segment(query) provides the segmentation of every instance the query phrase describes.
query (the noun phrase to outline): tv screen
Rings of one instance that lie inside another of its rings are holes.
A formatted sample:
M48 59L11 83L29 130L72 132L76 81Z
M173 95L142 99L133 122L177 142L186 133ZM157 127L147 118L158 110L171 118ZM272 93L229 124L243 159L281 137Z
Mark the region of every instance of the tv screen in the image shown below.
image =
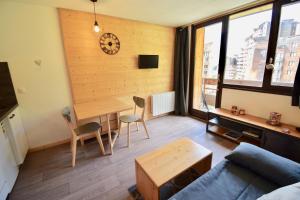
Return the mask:
M159 56L157 55L139 55L139 68L141 69L154 68L158 68L158 64Z
M0 62L0 117L5 114L6 114L6 112L16 105L17 105L17 101L13 85L12 80L10 74L9 68L7 62Z

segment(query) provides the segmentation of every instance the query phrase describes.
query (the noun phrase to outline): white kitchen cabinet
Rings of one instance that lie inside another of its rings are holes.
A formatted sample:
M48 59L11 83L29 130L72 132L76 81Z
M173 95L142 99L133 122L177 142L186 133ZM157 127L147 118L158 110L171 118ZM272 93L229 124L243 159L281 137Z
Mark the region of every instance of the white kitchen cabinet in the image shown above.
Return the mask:
M10 191L9 190L8 182L5 180L4 179L0 179L0 200L5 200ZM2 174L0 174L0 176L1 178L3 177ZM1 169L0 172L1 173Z
M9 127L9 123L7 118L4 119L4 120L0 122L0 200L5 200L8 194L12 189L17 177L19 171L18 166L15 160L15 157L12 150L9 138L9 132L10 130L6 128Z
M27 139L23 125L18 107L17 107L9 113L7 117L10 131L9 137L15 158L18 165L19 165L23 163L27 153L28 149L28 144Z

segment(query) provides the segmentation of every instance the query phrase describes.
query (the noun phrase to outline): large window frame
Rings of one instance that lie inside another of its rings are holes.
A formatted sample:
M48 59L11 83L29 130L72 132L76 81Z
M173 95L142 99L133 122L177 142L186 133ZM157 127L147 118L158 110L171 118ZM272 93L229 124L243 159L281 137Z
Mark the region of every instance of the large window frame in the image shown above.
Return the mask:
M222 23L221 42L219 61L218 74L218 83L217 88L216 103L216 107L220 107L221 103L222 90L221 90L220 86L223 81L223 76L219 75L224 73L224 67L226 59L224 55L226 54L224 47L226 47L226 44L227 32L225 31L228 26L228 17L226 16L224 17L216 18L212 20L194 25L192 25L191 34L191 44L190 65L191 65L190 72L190 79L189 96L190 94L189 103L189 113L192 115L199 117L203 119L206 119L207 115L202 111L194 109L193 106L193 102L194 80L195 61L196 39L196 30L213 24L221 22Z
M219 82L218 87L219 91L217 95L216 107L220 107L221 103L222 89L224 88L257 92L275 94L282 95L291 96L292 92L292 87L272 85L271 83L273 70L264 69L264 74L262 87L248 86L228 84L224 84L224 76L226 61L226 57L227 45L229 17L234 14L235 14L256 8L264 5L273 4L272 9L272 14L270 32L269 41L267 50L266 63L272 58L274 63L277 45L277 41L280 23L281 9L284 5L292 3L299 2L300 0L278 0L276 1L270 2L245 9L220 17L198 24L192 25L191 50L191 61L190 80L193 80L194 73L195 43L195 36L197 28L201 28L201 27L221 21L223 25L222 28L222 33L220 53L219 64ZM193 89L193 81L190 82L191 89ZM192 99L194 98L190 98L190 105L192 105ZM193 95L191 91L189 95ZM189 111L195 112L193 109Z

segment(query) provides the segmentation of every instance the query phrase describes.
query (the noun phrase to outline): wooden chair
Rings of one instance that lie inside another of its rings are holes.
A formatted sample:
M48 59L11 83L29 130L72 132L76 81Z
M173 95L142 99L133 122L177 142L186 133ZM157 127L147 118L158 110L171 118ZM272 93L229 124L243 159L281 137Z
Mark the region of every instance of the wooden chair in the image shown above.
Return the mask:
M133 98L134 104L135 102L134 114L132 115L126 115L120 116L119 121L119 129L118 134L120 134L121 127L122 123L127 123L127 135L128 133L127 144L129 148L130 146L130 124L135 122L136 124L137 129L139 132L139 127L138 123L141 122L143 125L145 129L148 140L150 138L149 135L144 119L145 107L145 99L142 99L144 98L134 96ZM142 109L142 113L141 115L137 115L137 107L141 108Z
M99 123L95 122L91 122L77 127L72 121L71 116L71 112L70 108L67 107L63 109L62 114L62 115L71 131L71 142L72 162L72 167L76 166L75 165L76 157L77 145L77 141L79 140L83 141L83 138L89 136L95 136L100 146L101 152L105 156L105 152L100 132L101 126Z

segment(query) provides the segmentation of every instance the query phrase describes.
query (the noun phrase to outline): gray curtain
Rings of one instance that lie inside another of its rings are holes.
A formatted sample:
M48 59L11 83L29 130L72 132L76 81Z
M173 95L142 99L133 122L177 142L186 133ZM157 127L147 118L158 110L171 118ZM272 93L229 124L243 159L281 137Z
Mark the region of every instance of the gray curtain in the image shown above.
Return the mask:
M295 77L294 84L292 92L292 106L300 106L300 61L299 59L299 64L297 69Z
M176 28L175 45L174 66L174 77L175 99L175 114L178 115L187 115L188 113L188 104L187 100L188 92L188 85L189 73L188 75L189 69L189 32L188 27L184 27L186 28Z

